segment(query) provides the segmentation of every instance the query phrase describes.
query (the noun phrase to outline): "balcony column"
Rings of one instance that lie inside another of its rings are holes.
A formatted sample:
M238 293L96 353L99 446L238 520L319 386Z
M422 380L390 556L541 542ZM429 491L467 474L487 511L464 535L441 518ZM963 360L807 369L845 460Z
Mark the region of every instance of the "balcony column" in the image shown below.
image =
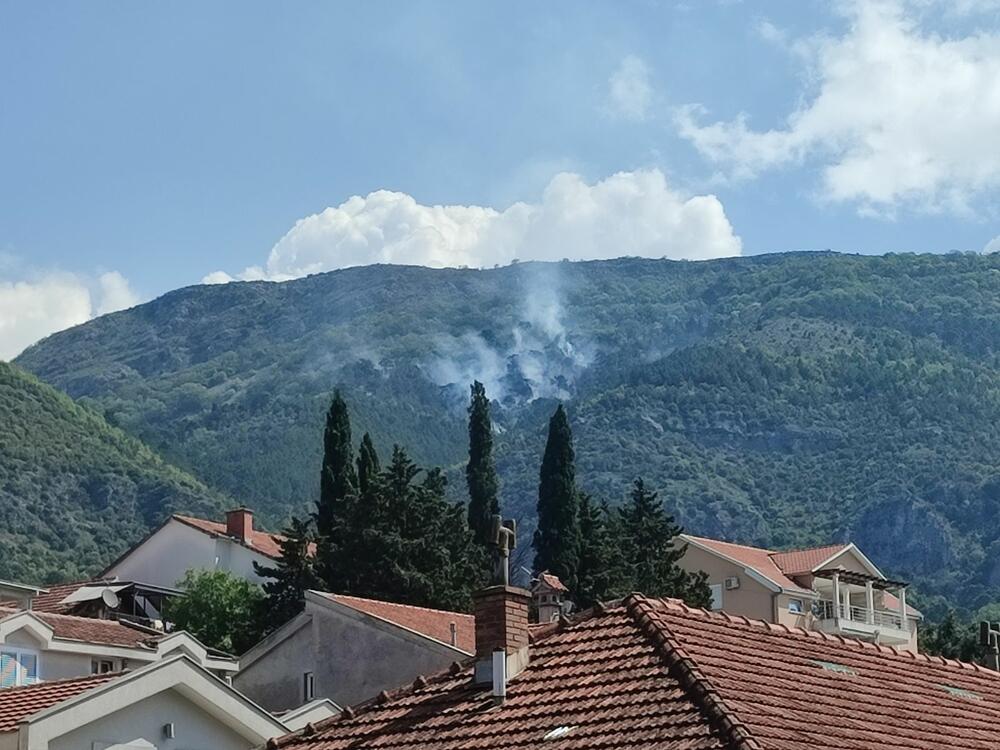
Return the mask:
M839 622L841 614L841 605L842 607L840 588L839 573L835 571L832 575L833 597L834 610L833 614L835 622Z
M875 621L874 602L873 584L871 580L867 580L866 583L866 615L868 624L874 625Z
M906 597L906 587L899 587L897 595L899 607L900 626L903 631L909 631L907 618Z

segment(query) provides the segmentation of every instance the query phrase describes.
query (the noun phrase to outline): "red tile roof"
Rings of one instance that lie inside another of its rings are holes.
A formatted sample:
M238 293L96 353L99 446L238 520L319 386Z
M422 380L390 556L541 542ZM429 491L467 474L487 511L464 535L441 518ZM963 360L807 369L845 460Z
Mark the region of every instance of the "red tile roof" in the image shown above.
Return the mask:
M316 592L325 598L413 631L451 646L451 623L456 624L457 638L456 647L467 653L475 653L475 619L472 615L448 611L427 608L322 592Z
M83 586L95 582L88 580L74 582L50 585L48 589L48 593L42 594L32 598L31 609L37 612L64 613L73 608L74 604L61 604L62 600Z
M280 535L254 529L252 532L249 547L270 558L277 559L280 555L280 542L285 538ZM189 526L213 535L228 536L226 523L174 514L173 518Z
M564 592L568 592L568 588L563 584L557 575L545 571L538 575L538 584L543 585L554 590Z
M845 544L832 545L781 552L771 552L771 557L777 567L788 575L803 574L808 573L837 554L846 550L849 545Z
M245 546L273 559L278 559L281 553L280 544L286 538L280 534L253 529L251 535L250 543ZM174 514L172 518L192 527L210 534L229 537L226 523L197 518L183 515ZM314 555L316 550L315 544L310 544L310 554Z
M496 750L539 747L554 750L652 748L761 750L869 750L880 747L919 750L995 750L1000 719L1000 675L981 667L913 654L888 647L689 608L679 602L632 595L620 604L536 633L529 667L509 684L507 703L495 708L488 688L474 687L468 669L422 680L278 741L278 747L323 750L392 748L396 750Z
M121 673L107 673L103 674L39 683L35 685L0 689L0 733L15 731L20 722L34 714L121 677Z
M118 621L32 611L33 615L51 627L55 638L105 645L120 646L131 648L142 648L164 637L163 633L152 632L144 628ZM0 608L0 619L20 612L14 609Z
M693 542L704 546L747 567L751 568L775 584L785 589L802 590L803 587L787 576L777 565L772 558L773 552L769 550L742 545L706 538L687 535L687 538Z

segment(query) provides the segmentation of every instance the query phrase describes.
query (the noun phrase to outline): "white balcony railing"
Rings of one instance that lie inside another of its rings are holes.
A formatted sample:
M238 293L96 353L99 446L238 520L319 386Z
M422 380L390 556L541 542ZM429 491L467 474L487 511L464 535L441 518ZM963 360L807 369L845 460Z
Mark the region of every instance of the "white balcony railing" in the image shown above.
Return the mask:
M901 630L908 630L897 612L877 609L870 611L865 607L843 605L830 600L818 600L813 603L813 615L820 620L831 620L838 619Z

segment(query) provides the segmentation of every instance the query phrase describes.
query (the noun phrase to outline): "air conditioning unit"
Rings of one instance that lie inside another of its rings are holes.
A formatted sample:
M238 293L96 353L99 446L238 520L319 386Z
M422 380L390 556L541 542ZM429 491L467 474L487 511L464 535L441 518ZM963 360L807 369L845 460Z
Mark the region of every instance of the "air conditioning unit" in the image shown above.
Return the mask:
M738 576L734 576L725 578L725 590L734 590L740 588L740 580Z

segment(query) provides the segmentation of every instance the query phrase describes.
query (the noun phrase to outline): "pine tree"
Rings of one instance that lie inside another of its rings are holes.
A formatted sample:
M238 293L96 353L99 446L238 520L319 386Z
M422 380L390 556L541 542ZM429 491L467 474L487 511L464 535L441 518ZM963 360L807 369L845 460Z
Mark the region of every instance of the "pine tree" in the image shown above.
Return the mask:
M314 545L315 541L310 521L293 518L288 526L283 531L283 538L280 543L280 555L275 566L262 566L254 561L254 569L258 576L269 579L262 584L266 596L264 611L264 625L266 632L273 631L302 611L305 591L321 587L315 571Z
M324 435L324 450L320 482L320 497L316 507L315 520L318 539L318 572L332 590L336 590L333 585L336 575L332 560L336 546L343 541L337 536L344 526L340 519L344 516L347 499L356 493L357 481L354 463L350 420L346 403L337 389L327 414Z
M535 552L535 571L549 571L558 576L571 592L575 589L580 549L579 498L575 482L574 452L570 427L563 405L559 405L549 422L548 436L540 472L537 511L538 526L533 541Z
M468 523L478 544L484 545L488 543L494 515L500 512L498 497L498 481L492 451L493 435L489 401L482 383L475 381L471 387L471 397L468 409L469 421L469 458L466 470L466 477L469 496Z
M378 456L370 435L366 432L363 436L359 449L357 461L357 478L359 494L363 496L368 492L372 484L376 479L381 470Z
M587 493L581 492L579 502L579 519L581 540L576 587L569 593L577 607L583 609L602 601L606 601L628 593L627 580L624 574L624 562L622 558L621 526L617 514L610 509L606 503L597 504Z
M467 610L471 602L471 593L477 582L474 545L463 505L447 501L445 497L446 479L439 469L425 471L413 463L402 448L395 445L390 463L376 476L369 479L364 494L350 496L345 506L343 542L334 550L333 561L338 592L396 602L447 609Z
M683 531L666 510L654 491L647 490L642 479L636 479L628 502L620 509L622 549L628 581L632 589L650 596L682 598L693 606L711 606L711 593L704 573L690 574L677 564L686 552L686 546L676 544L678 535Z

